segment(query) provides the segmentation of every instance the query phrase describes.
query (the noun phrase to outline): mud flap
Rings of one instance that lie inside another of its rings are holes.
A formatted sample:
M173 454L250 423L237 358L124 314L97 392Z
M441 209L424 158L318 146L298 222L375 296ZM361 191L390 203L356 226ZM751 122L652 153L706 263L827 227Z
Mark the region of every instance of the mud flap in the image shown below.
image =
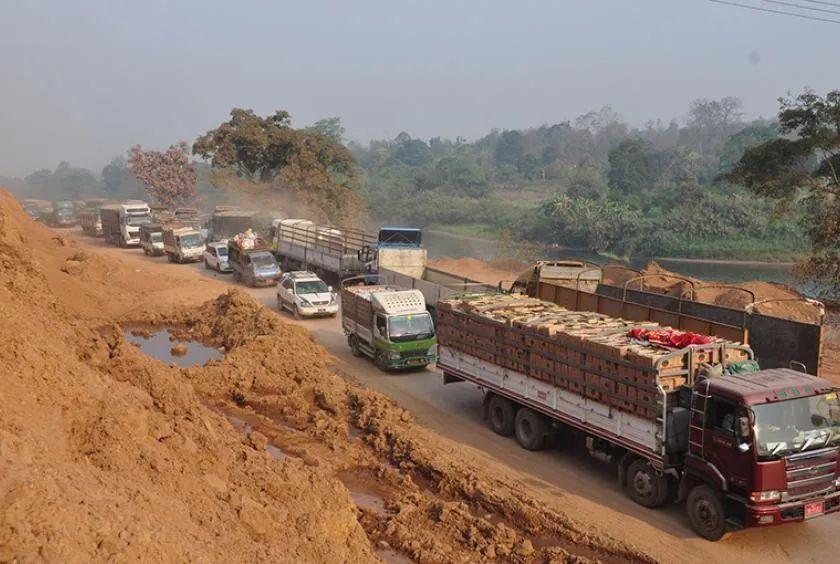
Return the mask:
M443 375L443 381L444 385L453 383L462 382L464 380L460 378L446 372L444 372ZM486 405L486 400L485 403Z

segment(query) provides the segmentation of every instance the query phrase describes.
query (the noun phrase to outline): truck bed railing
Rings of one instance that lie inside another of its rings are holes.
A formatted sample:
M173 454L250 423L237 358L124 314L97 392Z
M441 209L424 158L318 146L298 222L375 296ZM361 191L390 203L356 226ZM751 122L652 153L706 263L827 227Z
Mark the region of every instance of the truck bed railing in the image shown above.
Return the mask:
M360 250L375 243L377 238L358 229L326 225L309 225L301 226L280 224L277 228L277 238L278 244L285 243L326 252L333 255L355 254Z

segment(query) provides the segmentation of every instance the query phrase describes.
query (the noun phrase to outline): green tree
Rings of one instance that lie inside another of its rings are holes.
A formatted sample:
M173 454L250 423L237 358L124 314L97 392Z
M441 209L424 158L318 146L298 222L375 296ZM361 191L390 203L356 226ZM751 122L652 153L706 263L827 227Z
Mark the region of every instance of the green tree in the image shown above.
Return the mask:
M652 144L644 140L638 139L629 139L622 142L609 153L608 159L609 163L608 184L614 190L625 195L638 194L642 192L651 190L659 178L659 168L656 151Z
M494 154L495 162L498 167L511 166L516 166L519 161L523 156L524 152L524 144L522 135L519 131L511 130L502 133L495 148Z
M759 195L768 197L780 203L779 210L790 211L791 204L802 194L808 211L805 215L811 244L811 257L798 268L800 273L825 285L824 293L840 297L840 90L831 91L823 98L809 89L794 98L780 99L779 126L784 137L773 139L746 150L731 172L722 178L743 185Z
M409 166L418 167L422 166L430 162L432 158L432 152L429 146L423 141L419 139L414 139L403 132L396 138L395 143L391 150L391 158L395 161Z
M265 200L290 197L294 201L282 200L283 204L301 204L311 213L325 220L344 221L361 213L362 207L357 193L359 186L355 160L348 148L337 137L337 122L332 118L322 121L317 128L296 129L292 127L290 114L282 110L264 118L256 115L252 110L235 108L231 112L231 119L197 139L191 148L194 154L210 161L213 171L212 178L216 184L230 189L249 191Z
M307 131L332 138L338 142L341 142L346 131L339 117L331 117L319 120L309 127L305 128Z
M778 137L779 133L779 129L777 124L758 124L746 127L740 131L730 136L717 152L720 163L720 168L721 172L728 172L739 161L745 150L764 143Z
M121 155L112 159L109 164L103 168L101 174L106 193L110 196L115 197L140 197L143 192L142 187L130 170L126 158Z

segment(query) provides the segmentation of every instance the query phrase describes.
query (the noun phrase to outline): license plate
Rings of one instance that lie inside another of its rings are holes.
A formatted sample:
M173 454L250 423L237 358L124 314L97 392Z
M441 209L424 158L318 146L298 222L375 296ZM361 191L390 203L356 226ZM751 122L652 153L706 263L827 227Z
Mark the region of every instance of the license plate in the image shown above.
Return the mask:
M326 313L326 310L323 308L321 308L317 311L320 313Z
M405 362L409 365L418 365L423 363L424 362L423 359L410 359Z
M824 514L824 503L825 502L821 501L806 503L804 507L804 516L806 519L811 517L815 517Z

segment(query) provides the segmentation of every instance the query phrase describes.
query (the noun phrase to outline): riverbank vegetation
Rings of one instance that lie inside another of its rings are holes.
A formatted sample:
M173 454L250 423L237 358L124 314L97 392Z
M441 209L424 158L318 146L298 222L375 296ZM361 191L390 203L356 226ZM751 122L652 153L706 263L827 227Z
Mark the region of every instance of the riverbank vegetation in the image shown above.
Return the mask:
M775 206L742 187L722 180L747 148L780 138L780 129L774 120L742 120L741 102L735 98L692 101L685 119L633 128L608 107L565 122L522 130L494 130L474 142L436 138L425 141L401 132L396 138L349 145L363 174L363 196L372 215L377 219L425 227L457 226L452 231L462 235L487 236L503 233L545 244L579 248L623 256L635 255L756 260L789 260L807 255L808 235L800 220L806 205L791 200L788 215L778 216Z

